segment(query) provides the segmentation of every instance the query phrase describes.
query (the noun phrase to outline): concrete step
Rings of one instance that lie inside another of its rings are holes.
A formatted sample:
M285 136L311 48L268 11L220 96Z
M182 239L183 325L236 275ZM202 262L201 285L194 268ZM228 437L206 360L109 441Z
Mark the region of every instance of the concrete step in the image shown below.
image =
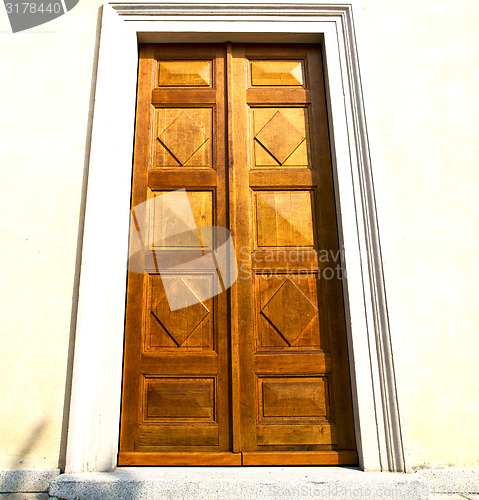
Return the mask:
M62 474L51 483L49 492L52 499L73 500L160 500L166 499L219 500L277 500L301 498L306 499L351 499L370 500L403 499L419 500L429 498L429 481L414 474L364 472L356 468L348 467L249 467L227 468L197 467L139 468L119 468L113 472L103 473Z
M23 493L14 492L12 493L0 493L0 500L49 500L49 495L46 493L33 493L29 492Z
M431 494L430 496L430 500L479 500L479 495L466 493L468 494L455 494L441 493L437 493L435 494Z

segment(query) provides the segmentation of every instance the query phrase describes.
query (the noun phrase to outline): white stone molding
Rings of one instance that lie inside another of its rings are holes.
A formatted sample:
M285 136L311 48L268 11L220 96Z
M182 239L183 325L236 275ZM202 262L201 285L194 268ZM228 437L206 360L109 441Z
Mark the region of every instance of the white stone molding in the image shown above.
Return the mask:
M351 4L293 3L283 0L272 3L217 3L205 0L198 2L104 2L89 171L81 270L66 466L67 472L108 471L116 468L119 430L130 199L138 53L138 42L176 43L215 42L321 42L324 54L332 153L343 262L347 277L344 281L353 400L358 451L361 467L366 470L406 471L407 467L404 423L401 418L388 318L367 133Z

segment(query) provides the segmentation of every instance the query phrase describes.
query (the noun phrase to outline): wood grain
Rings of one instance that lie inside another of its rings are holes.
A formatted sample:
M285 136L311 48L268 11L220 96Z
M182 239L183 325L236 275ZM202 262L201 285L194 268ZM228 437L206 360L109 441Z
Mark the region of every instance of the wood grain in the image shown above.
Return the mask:
M140 55L132 199L132 207L150 199L149 241L144 260L144 273L128 273L123 384L119 465L347 465L357 464L341 274L330 274L340 263L325 88L320 45L224 45L141 45ZM237 282L227 291L179 310L170 310L163 281L173 279L183 295L193 294L197 283L214 275L201 275L190 262L214 248L185 234L177 241L169 237L172 227L180 224L161 202L162 195L185 188L197 228L215 225L230 228L241 270ZM155 251L162 251L162 267L157 264ZM183 266L166 274L164 267Z
M124 463L151 464L151 455L141 455L145 452L188 451L227 452L231 449L229 352L227 294L222 294L179 309L170 309L158 268L149 266L141 273L130 273L127 289L127 301L120 450L120 457L128 456ZM137 117L134 162L132 207L149 200L149 249L165 253L162 267L175 260L174 252L208 251L213 248L199 248L200 239L187 234L175 239L170 236L181 223L162 201L162 196L175 189L185 188L197 228L214 225L227 226L225 145L225 47L202 45L185 50L184 46L162 45L141 45L140 52ZM208 275L186 267L180 271L168 273L168 279L177 280L173 286L179 294L194 294L198 280L209 280ZM191 455L193 463L199 460Z
M312 451L304 452L243 452L243 466L286 465L354 465L358 463L357 451L353 450L346 450L344 451L324 451L316 452Z
M322 278L326 268L334 265L333 256L339 255L337 228L321 55L317 46L290 47L253 45L234 45L231 77L234 89L231 142L235 155L235 216L230 219L238 244L242 245L241 261L245 274L252 277L237 283L236 299L242 313L232 317L232 328L242 340L239 347L241 398L241 446L245 464L330 463L355 463L356 454L337 455L342 450L352 450L355 446L344 313L340 280L336 276L328 281ZM287 87L293 82L280 67L282 57L301 61L303 87ZM301 449L311 451L310 459L306 453L289 462L287 451L293 454ZM252 70L252 81L244 77L244 67Z
M124 452L120 452L119 457L119 465L122 466L186 466L242 466L242 457L241 453L215 452L185 452L181 453L169 452L142 452L136 453Z
M177 61L159 61L158 82L159 86L210 86L212 78L212 61L190 60L181 60ZM298 71L293 68L291 71Z
M251 61L250 65L251 69L251 79L252 85L265 86L303 85L303 61L289 61L271 60L269 61Z

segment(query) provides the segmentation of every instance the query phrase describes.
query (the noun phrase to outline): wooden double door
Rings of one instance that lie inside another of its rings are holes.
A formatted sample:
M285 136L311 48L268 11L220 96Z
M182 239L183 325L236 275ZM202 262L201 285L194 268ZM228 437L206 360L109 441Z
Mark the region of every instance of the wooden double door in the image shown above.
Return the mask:
M321 51L320 45L144 45L140 47L139 77L132 196L132 207L143 206L146 242L143 266L130 266L128 277L119 465L246 465L357 464L355 443L340 260ZM199 256L215 255L219 242L203 236L202 229L214 226L229 228L237 262L230 262L229 273L235 283L228 288L224 264L214 269L187 264ZM184 202L186 196L198 237L168 238L186 216L179 204L165 202L175 191ZM172 307L171 295L193 298L183 307ZM132 218L132 241L139 224L135 214Z

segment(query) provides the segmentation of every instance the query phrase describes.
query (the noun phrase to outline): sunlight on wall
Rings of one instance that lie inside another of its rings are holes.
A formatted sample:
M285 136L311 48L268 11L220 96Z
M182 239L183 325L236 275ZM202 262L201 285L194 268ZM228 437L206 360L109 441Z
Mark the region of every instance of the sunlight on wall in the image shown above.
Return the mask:
M399 383L402 390L412 466L432 466L447 465L477 467L479 442L477 430L479 368L477 363L479 315L477 307L479 272L475 259L479 252L479 240L477 236L479 174L477 169L479 116L479 70L477 66L479 9L476 1L451 2L386 1L364 0L359 10L360 52L379 219L391 329L396 341L400 372Z
M477 296L479 273L474 257L479 253L477 233L478 207L478 184L479 74L477 67L479 6L475 0L461 1L363 0L354 3L376 190L391 328L397 347L398 374L413 466L478 466L477 415L479 411L477 353L479 349ZM90 107L90 96L100 0L82 2L65 16L25 33L11 35L4 10L0 8L0 56L3 76L0 106L2 164L0 237L2 242L2 282L0 302L0 321L3 344L0 353L0 428L0 467L57 467L61 453L66 375L77 267L77 247Z
M4 7L0 8L0 56L3 76L9 76L1 82L0 146L2 153L2 164L0 238L2 242L2 286L0 290L0 319L2 342L0 353L0 378L2 385L0 396L0 467L58 467L64 407L65 384L76 267L76 258L90 100L90 92L99 8L102 1L81 2L69 13L51 22L23 33L11 34Z

